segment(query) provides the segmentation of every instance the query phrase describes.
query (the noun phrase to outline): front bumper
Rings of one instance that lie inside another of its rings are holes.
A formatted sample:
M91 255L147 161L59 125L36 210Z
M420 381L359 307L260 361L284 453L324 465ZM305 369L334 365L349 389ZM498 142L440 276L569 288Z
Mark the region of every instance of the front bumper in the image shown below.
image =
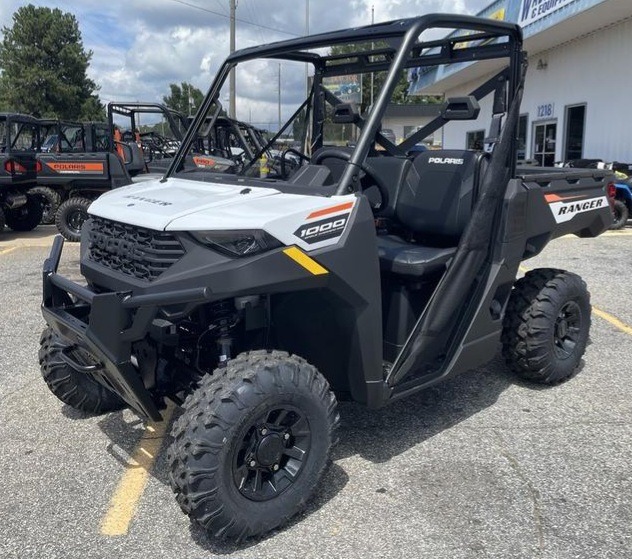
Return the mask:
M85 364L74 358L72 350L61 353L63 361L80 373L90 375L109 389L114 391L135 411L140 415L157 421L162 419L156 403L144 385L140 373L132 362L132 344L144 338L150 330L160 308L171 305L194 304L205 302L212 297L208 287L133 296L129 291L98 293L57 274L64 241L60 235L54 239L50 254L43 267L43 290L42 313L47 324L60 336L69 342L70 349L77 348L90 354L95 363Z

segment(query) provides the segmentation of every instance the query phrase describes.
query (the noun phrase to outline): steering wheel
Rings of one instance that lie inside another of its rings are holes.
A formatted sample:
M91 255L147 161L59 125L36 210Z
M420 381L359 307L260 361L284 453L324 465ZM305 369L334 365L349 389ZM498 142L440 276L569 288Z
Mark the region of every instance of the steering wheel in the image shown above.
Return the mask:
M280 157L281 169L281 176L284 180L287 177L286 172L286 156L289 152L299 157L299 166L301 161L309 162L310 158L303 153L293 148L287 148L282 152Z
M375 169L365 161L357 166L373 180L380 194L381 200L379 205L373 206L373 210L376 211L388 206L389 200L389 193L388 188ZM320 164L321 161L327 158L335 158L349 161L351 157L351 153L341 149L332 147L321 150L312 161L313 164Z

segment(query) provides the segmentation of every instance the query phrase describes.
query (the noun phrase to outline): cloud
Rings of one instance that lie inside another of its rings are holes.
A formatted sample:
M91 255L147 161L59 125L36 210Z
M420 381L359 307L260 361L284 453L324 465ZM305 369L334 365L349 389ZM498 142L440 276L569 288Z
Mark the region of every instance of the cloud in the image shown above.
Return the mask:
M130 0L105 3L101 0L65 0L62 9L75 14L79 23L85 47L93 51L89 75L100 87L100 97L105 102L116 100L160 101L168 91L168 83L187 81L206 91L229 50L228 1L221 0ZM353 0L333 2L329 0L309 0L309 33L320 33L340 28L370 24L372 5L376 22L415 16L433 12L472 13L486 6L489 0L414 0ZM236 34L237 49L306 34L305 0L289 3L285 0L238 0ZM253 115L253 120L275 123L277 119L278 65L274 62L266 62L240 72L237 81L239 118L246 119ZM283 114L286 118L294 110L304 89L304 66L284 62L281 70ZM2 0L0 11L0 26L10 26L12 13L24 3L20 0ZM57 0L33 0L33 4L38 6L59 7Z

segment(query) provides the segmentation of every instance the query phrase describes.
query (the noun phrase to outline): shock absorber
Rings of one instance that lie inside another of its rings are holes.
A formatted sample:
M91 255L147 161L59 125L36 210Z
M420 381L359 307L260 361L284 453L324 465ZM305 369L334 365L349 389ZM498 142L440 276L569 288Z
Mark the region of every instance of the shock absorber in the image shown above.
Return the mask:
M226 300L215 303L211 311L214 319L211 327L217 331L217 338L219 367L225 367L231 356L233 340L231 333L239 320L239 316L232 300Z

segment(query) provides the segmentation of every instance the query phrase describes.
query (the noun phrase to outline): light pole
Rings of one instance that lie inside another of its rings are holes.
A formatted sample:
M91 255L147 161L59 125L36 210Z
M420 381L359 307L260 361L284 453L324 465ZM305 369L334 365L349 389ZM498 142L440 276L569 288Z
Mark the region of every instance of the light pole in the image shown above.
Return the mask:
M281 63L278 63L278 131L282 130L281 129Z
M309 12L310 14L309 0L306 0L305 23L306 35L309 35ZM309 94L309 83L308 70L309 66L308 63L305 63L305 78L306 98Z
M236 116L235 89L235 70L233 67L230 71L229 82L229 116L234 119ZM230 53L232 54L235 50L235 20L236 0L230 0Z
M375 73L371 72L370 93L370 106L372 107L374 99L374 74ZM371 8L371 24L374 24L374 5L372 5ZM371 46L372 51L374 47L374 43L372 41Z

